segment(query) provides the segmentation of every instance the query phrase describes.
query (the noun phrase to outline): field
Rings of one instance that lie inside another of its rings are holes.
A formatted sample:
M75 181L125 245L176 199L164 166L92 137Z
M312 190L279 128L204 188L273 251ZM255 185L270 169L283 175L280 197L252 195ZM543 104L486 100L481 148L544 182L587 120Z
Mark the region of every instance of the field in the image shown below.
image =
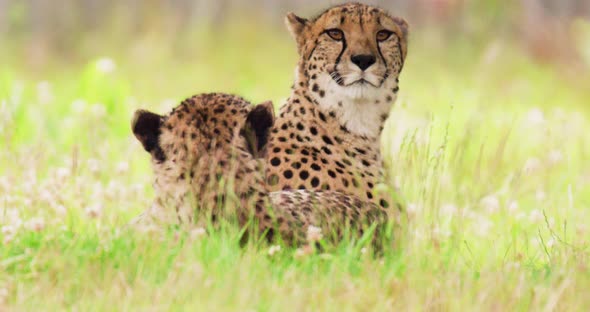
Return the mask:
M198 33L177 44L187 45L182 54L172 53L155 38L145 36L126 51L89 45L73 60L50 58L41 68L23 58L17 47L3 47L0 80L0 310L253 310L465 310L587 311L590 307L590 87L590 76L587 71L533 62L513 42L500 40L476 44L458 40L443 45L424 33L412 37L408 61L402 74L400 96L384 132L383 146L393 183L401 188L411 220L399 251L375 258L354 242L345 242L325 252L300 257L294 248L252 244L240 249L235 229L202 235L171 230L165 234L127 232L122 227L149 204L153 196L149 158L130 132L130 119L135 108L147 108L164 114L186 96L205 91L223 91L241 94L254 102L272 99L277 108L288 95L296 59L295 46L283 31L259 33L257 25L233 25L214 34Z

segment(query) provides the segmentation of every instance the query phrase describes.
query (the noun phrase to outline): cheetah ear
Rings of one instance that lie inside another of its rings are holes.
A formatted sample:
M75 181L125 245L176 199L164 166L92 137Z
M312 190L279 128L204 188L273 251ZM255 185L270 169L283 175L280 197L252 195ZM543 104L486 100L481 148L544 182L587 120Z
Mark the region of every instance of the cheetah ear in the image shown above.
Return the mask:
M267 101L255 106L248 114L242 133L244 136L249 150L255 158L263 157L266 151L266 147L270 131L275 119L273 103L271 101Z
M400 29L404 38L402 39L406 40L408 35L408 30L409 26L407 22L407 21L402 18L394 16L395 17L392 17L393 20Z
M310 23L309 20L300 17L289 11L285 19L285 23L289 31L295 40L297 41L298 47L301 47L303 42L302 35L303 31L308 27Z
M135 112L131 124L132 130L135 136L142 144L145 150L153 155L160 160L163 155L159 146L159 137L161 133L161 128L163 121L163 117L157 114L141 109Z
M405 59L407 55L407 51L408 31L409 26L408 24L403 18L397 17L392 17L393 20L400 29L402 33L403 38L400 38L402 42L402 48L403 58Z

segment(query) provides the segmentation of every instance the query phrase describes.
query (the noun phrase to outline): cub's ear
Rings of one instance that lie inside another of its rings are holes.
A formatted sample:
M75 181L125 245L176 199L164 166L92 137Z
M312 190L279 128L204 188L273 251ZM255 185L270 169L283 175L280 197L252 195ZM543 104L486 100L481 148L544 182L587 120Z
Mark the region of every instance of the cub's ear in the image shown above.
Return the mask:
M285 23L288 29L292 36L296 40L299 50L303 45L304 41L302 37L302 34L304 31L310 24L309 20L300 17L291 12L287 14L285 19Z
M134 135L142 144L145 150L159 160L162 160L163 154L159 146L159 137L161 133L161 128L163 121L163 116L144 110L137 110L134 114L131 125Z
M245 138L249 150L255 158L261 157L265 154L266 144L267 146L270 131L274 123L275 118L273 105L271 101L266 101L266 102L256 105L248 114L242 133Z

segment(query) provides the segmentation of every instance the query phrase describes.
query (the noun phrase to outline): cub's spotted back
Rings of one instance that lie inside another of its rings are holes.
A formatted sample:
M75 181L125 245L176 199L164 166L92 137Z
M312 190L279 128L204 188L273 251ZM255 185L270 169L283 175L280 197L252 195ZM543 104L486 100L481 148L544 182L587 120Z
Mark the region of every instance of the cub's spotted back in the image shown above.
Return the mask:
M240 97L223 94L204 94L185 100L167 116L162 116L142 110L136 112L132 125L133 133L151 155L155 179L154 185L156 196L153 205L134 223L139 224L156 222L175 223L190 225L223 219L236 219L240 226L253 223L257 225L256 231L267 234L271 239L279 234L281 238L291 243L300 243L305 241L307 230L310 226L320 227L326 234L335 233L331 238L339 239L345 227L350 227L361 233L374 224L381 226L387 221L387 212L383 209L353 196L331 191L302 191L268 192L263 176L263 160L257 159L266 148L266 139L274 120L271 102L253 106Z

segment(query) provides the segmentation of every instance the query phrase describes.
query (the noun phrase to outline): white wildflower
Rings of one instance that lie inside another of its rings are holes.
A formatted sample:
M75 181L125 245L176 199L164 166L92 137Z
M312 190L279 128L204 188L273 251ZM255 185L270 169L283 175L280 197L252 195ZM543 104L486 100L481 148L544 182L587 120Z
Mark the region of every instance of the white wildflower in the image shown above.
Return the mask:
M54 204L52 207L57 215L62 216L66 215L67 214L67 210L63 205L59 204Z
M10 224L12 226L17 229L22 225L22 220L20 217L19 211L15 209L8 209L4 211L4 212L6 223Z
M9 294L9 293L8 289L4 287L0 287L0 303L1 303L7 299Z
M419 208L421 208L418 204L414 203L408 203L407 210L408 214L412 215L416 215L421 209Z
M111 58L107 58L105 57L97 60L95 65L97 70L102 73L110 73L115 71L117 67L115 62Z
M520 268L520 263L515 261L511 262L507 262L505 265L505 268L510 271L517 270L521 269Z
M38 232L42 231L45 227L45 221L41 218L32 218L26 222L25 226L29 231Z
M534 108L528 112L526 118L528 125L536 126L537 125L543 124L545 121L545 116L543 112L538 108Z
M444 215L449 216L455 215L458 210L457 206L455 204L449 203L445 203L447 204L443 204L440 208L440 212Z
M481 237L483 237L488 236L491 229L493 225L492 221L484 217L482 217L477 220L477 224L475 224L475 229L474 227L475 234Z
M281 246L279 245L274 245L270 247L268 251L268 255L271 256L272 256L277 253L281 250Z
M432 234L434 238L444 239L446 239L451 236L449 235L451 234L449 230L448 229L444 229L438 226L437 226L433 229Z
M302 247L297 249L294 254L294 257L298 259L300 259L314 253L314 247L310 245L306 245Z
M563 156L562 152L559 150L553 150L549 153L548 158L548 162L552 165L556 165L562 162L564 157Z
M61 181L65 180L66 178L70 176L70 170L69 168L61 167L56 170L56 178Z
M85 210L86 214L90 217L93 218L97 218L101 216L103 208L101 204L94 204L90 206L88 206Z
M3 236L11 236L15 235L17 231L17 227L16 227L12 225L6 225L1 228L1 233L2 231Z
M6 176L0 176L0 190L8 191L11 187L11 183L9 182L9 178Z
M538 189L535 194L535 198L540 202L545 200L547 196L545 192L543 191L544 190Z
M55 202L54 201L54 194L49 191L50 190L44 189L40 191L39 195L39 199L44 202L49 203Z
M199 227L197 228L195 228L190 231L190 236L192 240L197 239L202 237L206 235L207 233L205 228Z
M122 174L128 172L129 168L129 163L124 161L122 161L118 163L116 167L116 171L118 174Z
M52 101L54 98L53 94L51 90L51 85L48 81L43 81L37 84L37 95L39 103L43 105L48 103Z
M480 202L484 209L489 213L494 213L498 211L500 207L500 201L497 196L493 195L488 195L483 198Z
M323 237L322 230L321 228L310 225L307 230L307 241L311 243L316 242L322 239Z
M105 189L102 184L101 182L97 182L93 184L91 188L92 190L92 194L91 198L94 200L101 200L104 196L105 198Z
M103 196L103 195L110 199L116 198L121 193L124 188L124 186L120 183L116 181L110 181L104 189L103 190L102 185L96 187L95 190L96 191L95 198L99 198Z
M544 216L542 212L540 210L536 209L534 210L532 210L529 214L529 221L536 224L540 223L543 219L544 221Z
M523 169L526 174L532 174L537 172L541 170L543 166L542 167L542 162L537 158L532 158L526 159Z
M519 205L517 201L510 201L508 204L508 211L511 215L512 214L516 213L519 209Z
M86 109L87 105L87 102L81 99L77 99L73 101L71 105L71 109L74 113L79 114L83 113Z
M13 240L14 238L15 237L11 235L8 235L4 236L3 240L3 244L6 245L10 244Z
M91 115L95 116L96 117L103 117L106 115L107 111L106 107L102 104L100 103L96 103L92 105L90 111Z
M87 160L87 166L90 172L94 174L98 173L100 170L100 162L96 159L95 159L92 158Z

